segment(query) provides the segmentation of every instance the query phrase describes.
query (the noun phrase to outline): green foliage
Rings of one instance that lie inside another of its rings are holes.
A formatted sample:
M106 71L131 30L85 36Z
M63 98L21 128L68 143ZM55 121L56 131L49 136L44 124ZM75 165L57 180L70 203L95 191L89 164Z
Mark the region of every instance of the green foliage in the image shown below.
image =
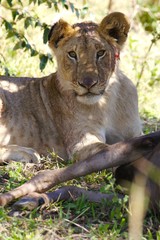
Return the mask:
M139 73L137 85L138 88L139 83L145 68L147 64L147 59L149 54L150 54L152 47L153 49L154 44L156 44L159 39L160 41L160 17L159 13L160 11L160 7L159 0L147 0L143 1L141 0L137 0L138 6L139 6L139 10L137 15L138 19L141 23L146 32L152 35L151 43L150 44L145 54L145 59L143 63L142 64L141 70ZM158 66L160 62L160 60L158 59L156 60L155 58L155 66L151 73L151 77L149 82L149 86L153 86L157 81L160 81L158 74L159 69Z
M5 27L6 37L7 39L11 39L11 41L15 41L15 45L13 50L18 50L29 51L31 57L39 55L40 62L39 67L41 71L43 71L48 61L52 61L51 55L43 52L36 48L36 46L32 43L30 41L28 37L28 29L34 29L39 28L43 33L43 43L46 44L48 40L48 36L51 25L47 24L41 20L39 15L34 11L34 7L36 8L40 6L40 5L44 6L49 9L53 9L53 11L58 12L63 8L71 11L75 13L77 17L84 15L87 9L86 5L81 8L78 8L72 3L66 0L51 1L49 0L34 0L24 1L19 0L15 1L11 0L0 1L0 8L4 10L1 19L2 19L1 23L1 27ZM5 65L2 58L0 62L2 68ZM1 51L0 54L4 54ZM23 25L23 30L21 29ZM7 74L7 71L4 72ZM21 28L18 27L21 26Z
M146 31L152 33L154 37L153 41L158 41L156 40L160 39L160 14L159 16L160 9L159 0L148 0L146 1L138 1L140 5L140 11L138 15L139 19L141 22L143 26Z

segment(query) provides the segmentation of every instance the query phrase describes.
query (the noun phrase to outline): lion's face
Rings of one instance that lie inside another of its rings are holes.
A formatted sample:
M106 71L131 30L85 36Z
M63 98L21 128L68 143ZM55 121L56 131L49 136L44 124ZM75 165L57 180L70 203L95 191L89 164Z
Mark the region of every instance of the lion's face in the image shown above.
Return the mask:
M115 65L114 48L101 38L98 33L93 32L93 34L84 34L78 33L67 41L64 45L62 45L57 54L58 69L59 79L60 79L64 89L68 89L73 90L79 101L86 103L92 103L97 102L104 92L109 78L114 70Z
M120 48L117 39L114 38L118 31L116 28L112 34L113 36L108 35L104 37L103 28L103 20L100 26L99 26L94 23L82 23L71 26L62 20L58 23L61 25L60 33L58 36L58 28L57 31L57 35L53 36L55 33L57 25L55 25L51 32L50 40L49 45L53 50L56 55L57 59L58 67L58 77L63 90L71 90L77 96L77 100L85 104L93 104L97 102L101 97L105 91L106 87L111 76L115 68L116 60L116 55ZM110 33L112 31L109 29Z

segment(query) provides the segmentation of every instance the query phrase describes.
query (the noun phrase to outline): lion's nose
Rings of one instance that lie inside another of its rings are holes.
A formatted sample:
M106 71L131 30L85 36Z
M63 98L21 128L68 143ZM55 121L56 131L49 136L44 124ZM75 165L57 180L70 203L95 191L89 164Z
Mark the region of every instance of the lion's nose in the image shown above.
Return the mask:
M82 79L83 80L78 82L80 86L85 87L83 88L89 89L95 85L97 84L97 80L94 79L90 77L86 77Z

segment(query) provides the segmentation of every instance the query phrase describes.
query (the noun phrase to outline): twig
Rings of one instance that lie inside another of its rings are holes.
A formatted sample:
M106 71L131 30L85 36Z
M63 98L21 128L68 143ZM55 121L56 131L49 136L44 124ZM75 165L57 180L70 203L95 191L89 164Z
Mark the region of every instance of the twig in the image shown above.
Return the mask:
M153 38L150 44L147 52L146 53L144 57L145 60L143 62L140 73L136 86L137 88L139 86L141 78L143 74L146 63L146 60L150 52L152 47L155 42L155 41Z
M111 12L113 3L112 0L109 0L108 7L108 12Z
M86 212L89 210L89 207L82 212L76 217L72 220L74 221L80 217Z
M82 229L86 232L89 233L89 230L88 230L84 227L70 220L66 219L64 219L65 221L71 224L73 224L78 227Z

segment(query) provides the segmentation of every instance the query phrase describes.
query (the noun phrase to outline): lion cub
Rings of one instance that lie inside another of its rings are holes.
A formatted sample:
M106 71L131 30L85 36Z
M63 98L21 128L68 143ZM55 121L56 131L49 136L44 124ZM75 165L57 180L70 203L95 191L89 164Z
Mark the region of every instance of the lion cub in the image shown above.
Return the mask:
M51 29L48 37L50 47L53 51L57 59L58 67L57 72L41 78L16 78L0 76L0 161L5 162L11 160L25 162L38 162L40 154L47 155L49 151L54 151L65 160L73 157L77 160L81 160L86 158L91 155L95 154L102 149L106 148L107 144L112 144L116 142L140 135L141 131L141 126L138 111L137 91L135 87L132 83L118 68L118 62L121 49L126 40L130 25L125 15L119 12L115 12L108 15L98 24L91 22L83 22L72 25L62 20L58 21Z

